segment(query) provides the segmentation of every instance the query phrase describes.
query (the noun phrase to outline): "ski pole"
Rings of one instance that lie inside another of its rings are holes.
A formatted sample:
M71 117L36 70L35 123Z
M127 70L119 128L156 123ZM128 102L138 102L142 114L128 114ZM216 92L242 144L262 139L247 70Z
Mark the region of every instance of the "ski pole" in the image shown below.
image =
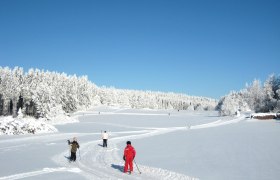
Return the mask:
M101 131L101 135L102 143L102 147L104 147L104 142L102 133L102 129Z
M133 160L140 174L141 174L141 171L140 171L138 166L135 160Z
M67 140L68 144L69 156L70 158L71 156L71 147L70 140Z

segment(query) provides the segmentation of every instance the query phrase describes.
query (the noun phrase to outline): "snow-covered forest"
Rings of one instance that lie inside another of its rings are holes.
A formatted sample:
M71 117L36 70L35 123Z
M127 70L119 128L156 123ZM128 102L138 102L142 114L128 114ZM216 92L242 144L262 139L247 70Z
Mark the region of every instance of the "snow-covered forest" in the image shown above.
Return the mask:
M76 112L77 110L86 109L93 106L100 105L107 105L137 108L162 109L193 110L214 110L217 104L217 100L204 97L189 96L184 94L169 93L146 91L118 89L103 87L99 87L87 79L87 76L78 77L75 75L68 75L64 73L53 72L36 69L29 69L28 72L24 72L23 68L17 67L12 69L8 67L0 67L0 115L12 115L16 117L20 108L24 116L32 116L40 119L40 117L50 119L60 114L66 114Z
M251 110L257 112L276 112L280 111L280 75L270 75L263 85L261 84L260 80L254 80L251 84L247 84L245 89L240 90L242 91L236 92L234 91L223 97L220 100L217 107L221 115L232 115L239 111L246 111Z

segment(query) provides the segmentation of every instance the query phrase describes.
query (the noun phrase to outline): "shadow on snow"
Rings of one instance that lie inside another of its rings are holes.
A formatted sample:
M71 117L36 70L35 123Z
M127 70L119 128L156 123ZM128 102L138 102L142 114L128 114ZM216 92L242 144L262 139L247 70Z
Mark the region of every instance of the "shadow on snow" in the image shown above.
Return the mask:
M124 166L119 165L111 164L111 167L120 171L121 172L123 172Z

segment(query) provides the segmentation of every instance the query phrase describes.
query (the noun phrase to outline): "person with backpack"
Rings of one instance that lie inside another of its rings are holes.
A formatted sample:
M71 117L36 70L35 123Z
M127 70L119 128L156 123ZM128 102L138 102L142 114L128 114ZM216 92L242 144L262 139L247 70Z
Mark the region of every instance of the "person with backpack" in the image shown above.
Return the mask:
M133 171L133 161L136 155L136 152L133 146L132 146L130 141L127 141L126 143L127 145L124 150L123 160L125 161L124 172L125 173L129 172L128 171L128 169L130 170L129 173L131 174Z
M102 134L103 143L103 147L106 147L107 149L107 143L109 135L108 134L105 130Z
M70 161L74 161L75 163L76 159L76 153L78 148L80 147L78 141L77 143L77 139L78 138L74 137L72 142L71 143L69 139L68 141L68 145L72 146L71 147L71 152Z

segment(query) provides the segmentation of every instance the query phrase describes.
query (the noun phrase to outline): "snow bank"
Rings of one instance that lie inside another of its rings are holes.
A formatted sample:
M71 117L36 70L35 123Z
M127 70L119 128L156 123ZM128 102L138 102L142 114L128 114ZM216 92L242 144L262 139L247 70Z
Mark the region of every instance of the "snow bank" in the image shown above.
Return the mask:
M36 119L32 117L24 117L24 119L20 110L18 117L16 118L11 117L13 116L6 116L0 117L0 135L6 134L9 135L16 135L32 133L30 134L46 133L50 133L59 131L54 127L54 125L58 125L70 123L75 123L80 121L76 118L78 117L70 117L64 114L57 115L56 117L52 117L52 118L48 120L45 118Z
M72 123L76 123L80 121L78 119L74 117L70 117L66 115L62 114L59 114L61 115L57 115L56 117L53 117L49 120L47 120L48 123L52 125L58 125Z
M33 118L25 118L19 119L21 118L15 118L15 119L11 116L6 116L4 117L0 117L0 135L6 134L7 135L16 135L32 133L32 134L43 133L57 132L57 130L54 126L50 125L45 122L41 120L36 120Z
M275 113L253 113L252 115L251 113L251 118L260 119L261 120L272 119L276 119L277 118L277 114Z

